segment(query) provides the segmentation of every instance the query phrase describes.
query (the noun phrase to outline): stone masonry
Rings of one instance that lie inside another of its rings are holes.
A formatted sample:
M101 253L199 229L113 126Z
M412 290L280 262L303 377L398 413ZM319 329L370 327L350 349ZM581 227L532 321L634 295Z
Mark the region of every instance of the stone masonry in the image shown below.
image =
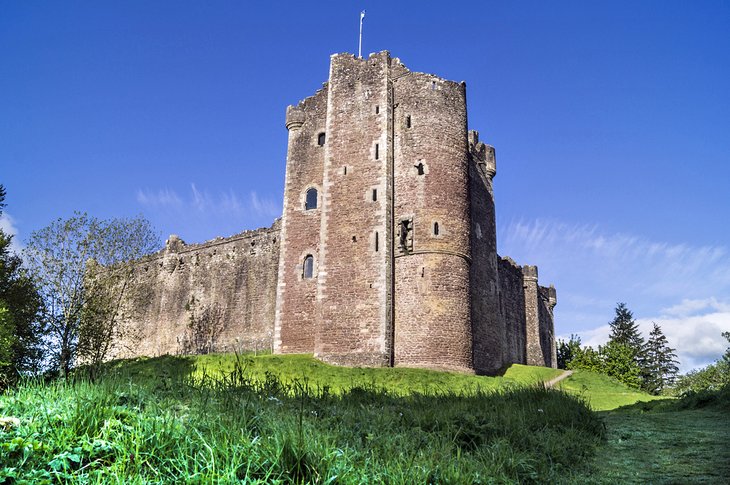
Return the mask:
M555 288L539 286L536 266L521 266L497 254L493 180L496 174L495 148L480 142L478 132L467 130L466 85L410 70L386 51L361 59L349 54L332 55L329 79L314 95L287 109L288 146L282 219L269 228L189 247L171 236L164 250L138 263L137 281L150 297L139 303L140 313L126 323L143 336L127 355L151 355L189 351L190 323L214 307L221 323L209 350L272 348L275 353L312 353L321 360L342 365L423 367L492 374L511 362L556 367L553 312L556 301Z

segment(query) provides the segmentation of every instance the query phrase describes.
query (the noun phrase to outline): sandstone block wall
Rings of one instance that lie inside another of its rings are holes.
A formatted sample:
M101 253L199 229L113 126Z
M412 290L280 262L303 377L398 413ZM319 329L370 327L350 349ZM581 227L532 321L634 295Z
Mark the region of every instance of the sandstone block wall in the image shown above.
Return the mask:
M190 322L191 316L201 319L205 314L215 328L209 338L211 351L255 350L271 349L273 341L273 329L279 250L279 220L271 227L242 233L228 238L221 238L204 243L187 245L175 237L169 238L164 249L139 261L135 268L133 284L141 298L127 303L129 318L123 324L125 338L119 343L116 357L151 356L182 353L186 344L191 345L195 335L191 334Z

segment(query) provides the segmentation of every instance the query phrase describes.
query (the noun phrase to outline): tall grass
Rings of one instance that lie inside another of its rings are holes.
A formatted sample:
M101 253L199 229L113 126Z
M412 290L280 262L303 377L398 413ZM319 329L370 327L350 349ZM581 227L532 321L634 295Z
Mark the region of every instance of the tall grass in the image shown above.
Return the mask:
M21 426L0 429L0 483L534 483L569 481L573 468L591 454L604 435L604 425L579 398L538 386L466 393L447 390L401 395L372 383L333 392L330 387L304 379L285 381L270 373L262 379L253 378L241 358L229 372L171 372L166 367L155 373L154 361L149 361L144 378L137 368L132 374L121 367L95 384L85 379L47 383L29 381L0 397L0 415L19 417Z

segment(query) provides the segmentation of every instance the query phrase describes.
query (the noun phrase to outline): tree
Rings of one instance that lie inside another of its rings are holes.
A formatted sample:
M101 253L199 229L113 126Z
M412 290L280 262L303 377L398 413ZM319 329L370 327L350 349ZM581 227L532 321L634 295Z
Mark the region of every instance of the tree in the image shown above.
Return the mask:
M579 336L571 334L569 341L565 341L561 339L558 340L557 349L557 367L560 369L568 369L568 366L573 359L580 353L581 349L580 345L581 341Z
M84 362L93 364L103 360L113 346L120 329L120 312L132 278L135 260L159 247L159 239L145 218L99 220L84 213L77 213L71 218L58 220L31 235L26 250L27 260L33 275L39 286L42 302L42 320L48 325L50 337L47 342L52 355L52 364L65 376L80 356Z
M675 349L669 347L668 342L659 325L653 322L653 328L651 332L644 351L645 363L644 383L643 387L650 393L657 394L673 384L676 378L678 371Z
M615 309L615 317L609 324L611 328L611 333L608 340L618 343L626 345L633 351L635 356L640 356L644 345L644 340L639 331L638 326L635 321L632 313L627 307L625 303L618 303Z
M603 362L600 353L589 346L578 349L571 360L567 365L566 368L570 370L574 370L581 369L601 373L603 372Z
M39 298L38 293L32 281L23 267L21 258L10 251L12 236L0 230L0 389L13 384L21 374L37 370L41 360L41 342L43 330L38 321ZM0 217L6 205L5 202L6 192L4 187L0 184Z
M730 386L730 345L723 356L713 363L699 370L693 370L678 378L674 387L675 394L683 394L689 392L718 391L725 387ZM730 344L730 332L723 332L722 335Z
M627 385L634 388L639 388L642 383L642 370L634 357L634 350L628 345L611 340L605 346L599 346L599 352L603 366L602 373L614 378Z

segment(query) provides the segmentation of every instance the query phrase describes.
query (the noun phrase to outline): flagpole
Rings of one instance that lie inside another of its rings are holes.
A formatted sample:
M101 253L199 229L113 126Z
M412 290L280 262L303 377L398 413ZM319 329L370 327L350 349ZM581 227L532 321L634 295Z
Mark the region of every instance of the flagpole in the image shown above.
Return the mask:
M358 54L358 58L362 58L362 36L363 20L365 16L365 10L362 10L360 16L360 24L359 39Z

